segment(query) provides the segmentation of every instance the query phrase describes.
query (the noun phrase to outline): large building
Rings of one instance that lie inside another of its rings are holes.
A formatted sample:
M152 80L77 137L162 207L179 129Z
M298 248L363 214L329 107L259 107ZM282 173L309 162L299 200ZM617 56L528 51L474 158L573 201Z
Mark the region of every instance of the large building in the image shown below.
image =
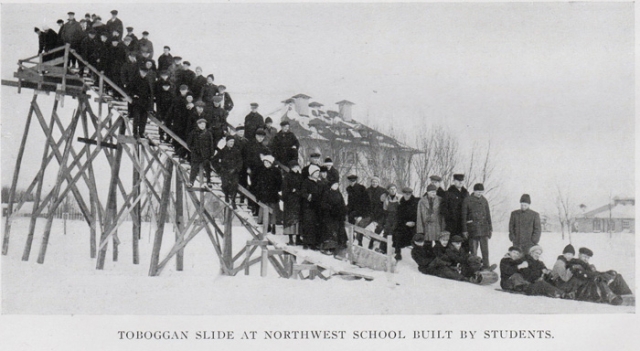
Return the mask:
M270 115L276 125L285 120L290 122L292 132L299 138L301 145L300 156L302 162L306 162L310 153L316 151L322 153L322 158L331 157L334 162L334 166L340 171L341 179L350 174L357 174L362 182L373 176L380 176L383 187L393 182L401 187L411 184L411 157L420 151L407 146L395 139L357 121L353 117L353 110L354 103L346 100L336 102L337 110L325 109L322 103L310 101L311 97L304 94L298 94L282 102L282 109Z
M590 211L585 212L576 218L577 231L582 232L616 232L614 233L626 232L635 233L635 198L620 198L616 197L611 204L604 205Z

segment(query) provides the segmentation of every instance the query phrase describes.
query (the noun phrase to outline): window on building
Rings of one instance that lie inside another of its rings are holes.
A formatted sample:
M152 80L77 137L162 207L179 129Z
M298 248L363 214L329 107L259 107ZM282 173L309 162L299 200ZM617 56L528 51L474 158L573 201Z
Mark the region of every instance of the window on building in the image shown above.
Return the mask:
M630 220L624 220L623 218L622 223L622 227L623 231L625 229L630 229Z
M593 230L594 232L598 232L602 231L602 224L600 220L598 219L594 219L593 222Z

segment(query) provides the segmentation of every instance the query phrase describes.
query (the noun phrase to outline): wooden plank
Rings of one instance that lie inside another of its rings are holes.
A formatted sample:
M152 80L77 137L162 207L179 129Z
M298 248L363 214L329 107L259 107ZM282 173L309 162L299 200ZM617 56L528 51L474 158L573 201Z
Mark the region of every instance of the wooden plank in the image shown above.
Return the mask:
M225 224L224 228L223 247L223 259L230 270L233 270L233 266L234 262L232 255L233 255L232 248L232 227L233 213L230 208L225 208L224 212Z
M164 232L164 225L166 221L167 211L170 197L173 163L169 160L166 165L166 166L170 173L164 180L162 195L162 199L159 210L160 214L158 221L156 234L154 240L150 267L149 272L149 276L156 276L159 260L160 251Z
M190 151L189 147L188 147L187 143L178 136L172 130L167 127L153 115L149 115L148 118L160 128L168 134L176 141L187 150Z
M8 255L11 226L13 214L13 203L14 203L17 184L25 148L28 137L32 116L34 112L33 104L36 102L37 96L34 94L27 117L15 165L13 175L7 207L7 215L5 219L5 225L3 238L2 255Z
M141 212L140 201L133 207L132 216L132 245L133 263L138 265L139 261L139 241L141 233ZM140 192L140 185L141 183L140 178L141 174L137 166L132 167L133 177L133 181L132 192L136 197ZM134 149L135 153L132 158L133 163L135 164L140 161L140 151L139 147L135 144Z
M98 145L98 141L90 139L83 137L78 137L77 140L79 142L85 143L91 145ZM117 145L116 144L104 142L100 142L100 145L103 147L112 149L116 150L117 149Z
M184 198L183 189L183 183L180 177L176 176L175 179L176 198L175 201L175 218L176 226L178 230L175 234L176 242L177 243L179 239L179 235L184 229L183 223L184 219L184 207L183 202ZM183 271L184 261L184 249L179 249L176 254L176 271Z

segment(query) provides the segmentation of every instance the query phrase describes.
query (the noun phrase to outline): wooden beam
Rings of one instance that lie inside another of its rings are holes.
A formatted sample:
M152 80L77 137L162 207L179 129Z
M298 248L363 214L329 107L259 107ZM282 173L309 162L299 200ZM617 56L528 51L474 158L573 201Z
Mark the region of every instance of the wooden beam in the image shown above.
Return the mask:
M78 136L77 141L80 142L92 145L97 145L98 143L98 141L86 138L87 137L79 137ZM100 142L100 144L103 148L104 147L112 149L117 150L117 145L112 143Z
M166 221L167 209L169 203L172 177L173 163L169 159L166 166L170 173L164 180L162 196L162 200L160 204L160 215L158 221L156 235L155 235L149 272L149 276L153 276L157 275L157 271L160 252L164 230L164 225Z
M184 217L184 206L183 202L184 198L183 189L184 185L181 178L176 175L175 180L176 197L175 204L175 220L177 231L175 234L177 244L179 238L179 234L184 229L183 225ZM184 259L184 249L177 250L176 263L176 271L183 271Z

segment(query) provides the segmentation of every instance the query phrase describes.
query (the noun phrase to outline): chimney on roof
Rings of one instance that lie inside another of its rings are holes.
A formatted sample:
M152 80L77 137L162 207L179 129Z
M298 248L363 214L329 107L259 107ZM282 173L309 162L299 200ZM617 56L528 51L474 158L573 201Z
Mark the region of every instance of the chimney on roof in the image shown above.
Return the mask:
M311 99L311 97L304 94L298 94L292 97L294 101L295 108L298 115L302 116L309 117L309 99Z
M356 105L355 104L351 102L346 100L343 100L336 103L339 107L340 116L341 116L344 121L349 122L352 120L352 114L351 109L352 105Z

